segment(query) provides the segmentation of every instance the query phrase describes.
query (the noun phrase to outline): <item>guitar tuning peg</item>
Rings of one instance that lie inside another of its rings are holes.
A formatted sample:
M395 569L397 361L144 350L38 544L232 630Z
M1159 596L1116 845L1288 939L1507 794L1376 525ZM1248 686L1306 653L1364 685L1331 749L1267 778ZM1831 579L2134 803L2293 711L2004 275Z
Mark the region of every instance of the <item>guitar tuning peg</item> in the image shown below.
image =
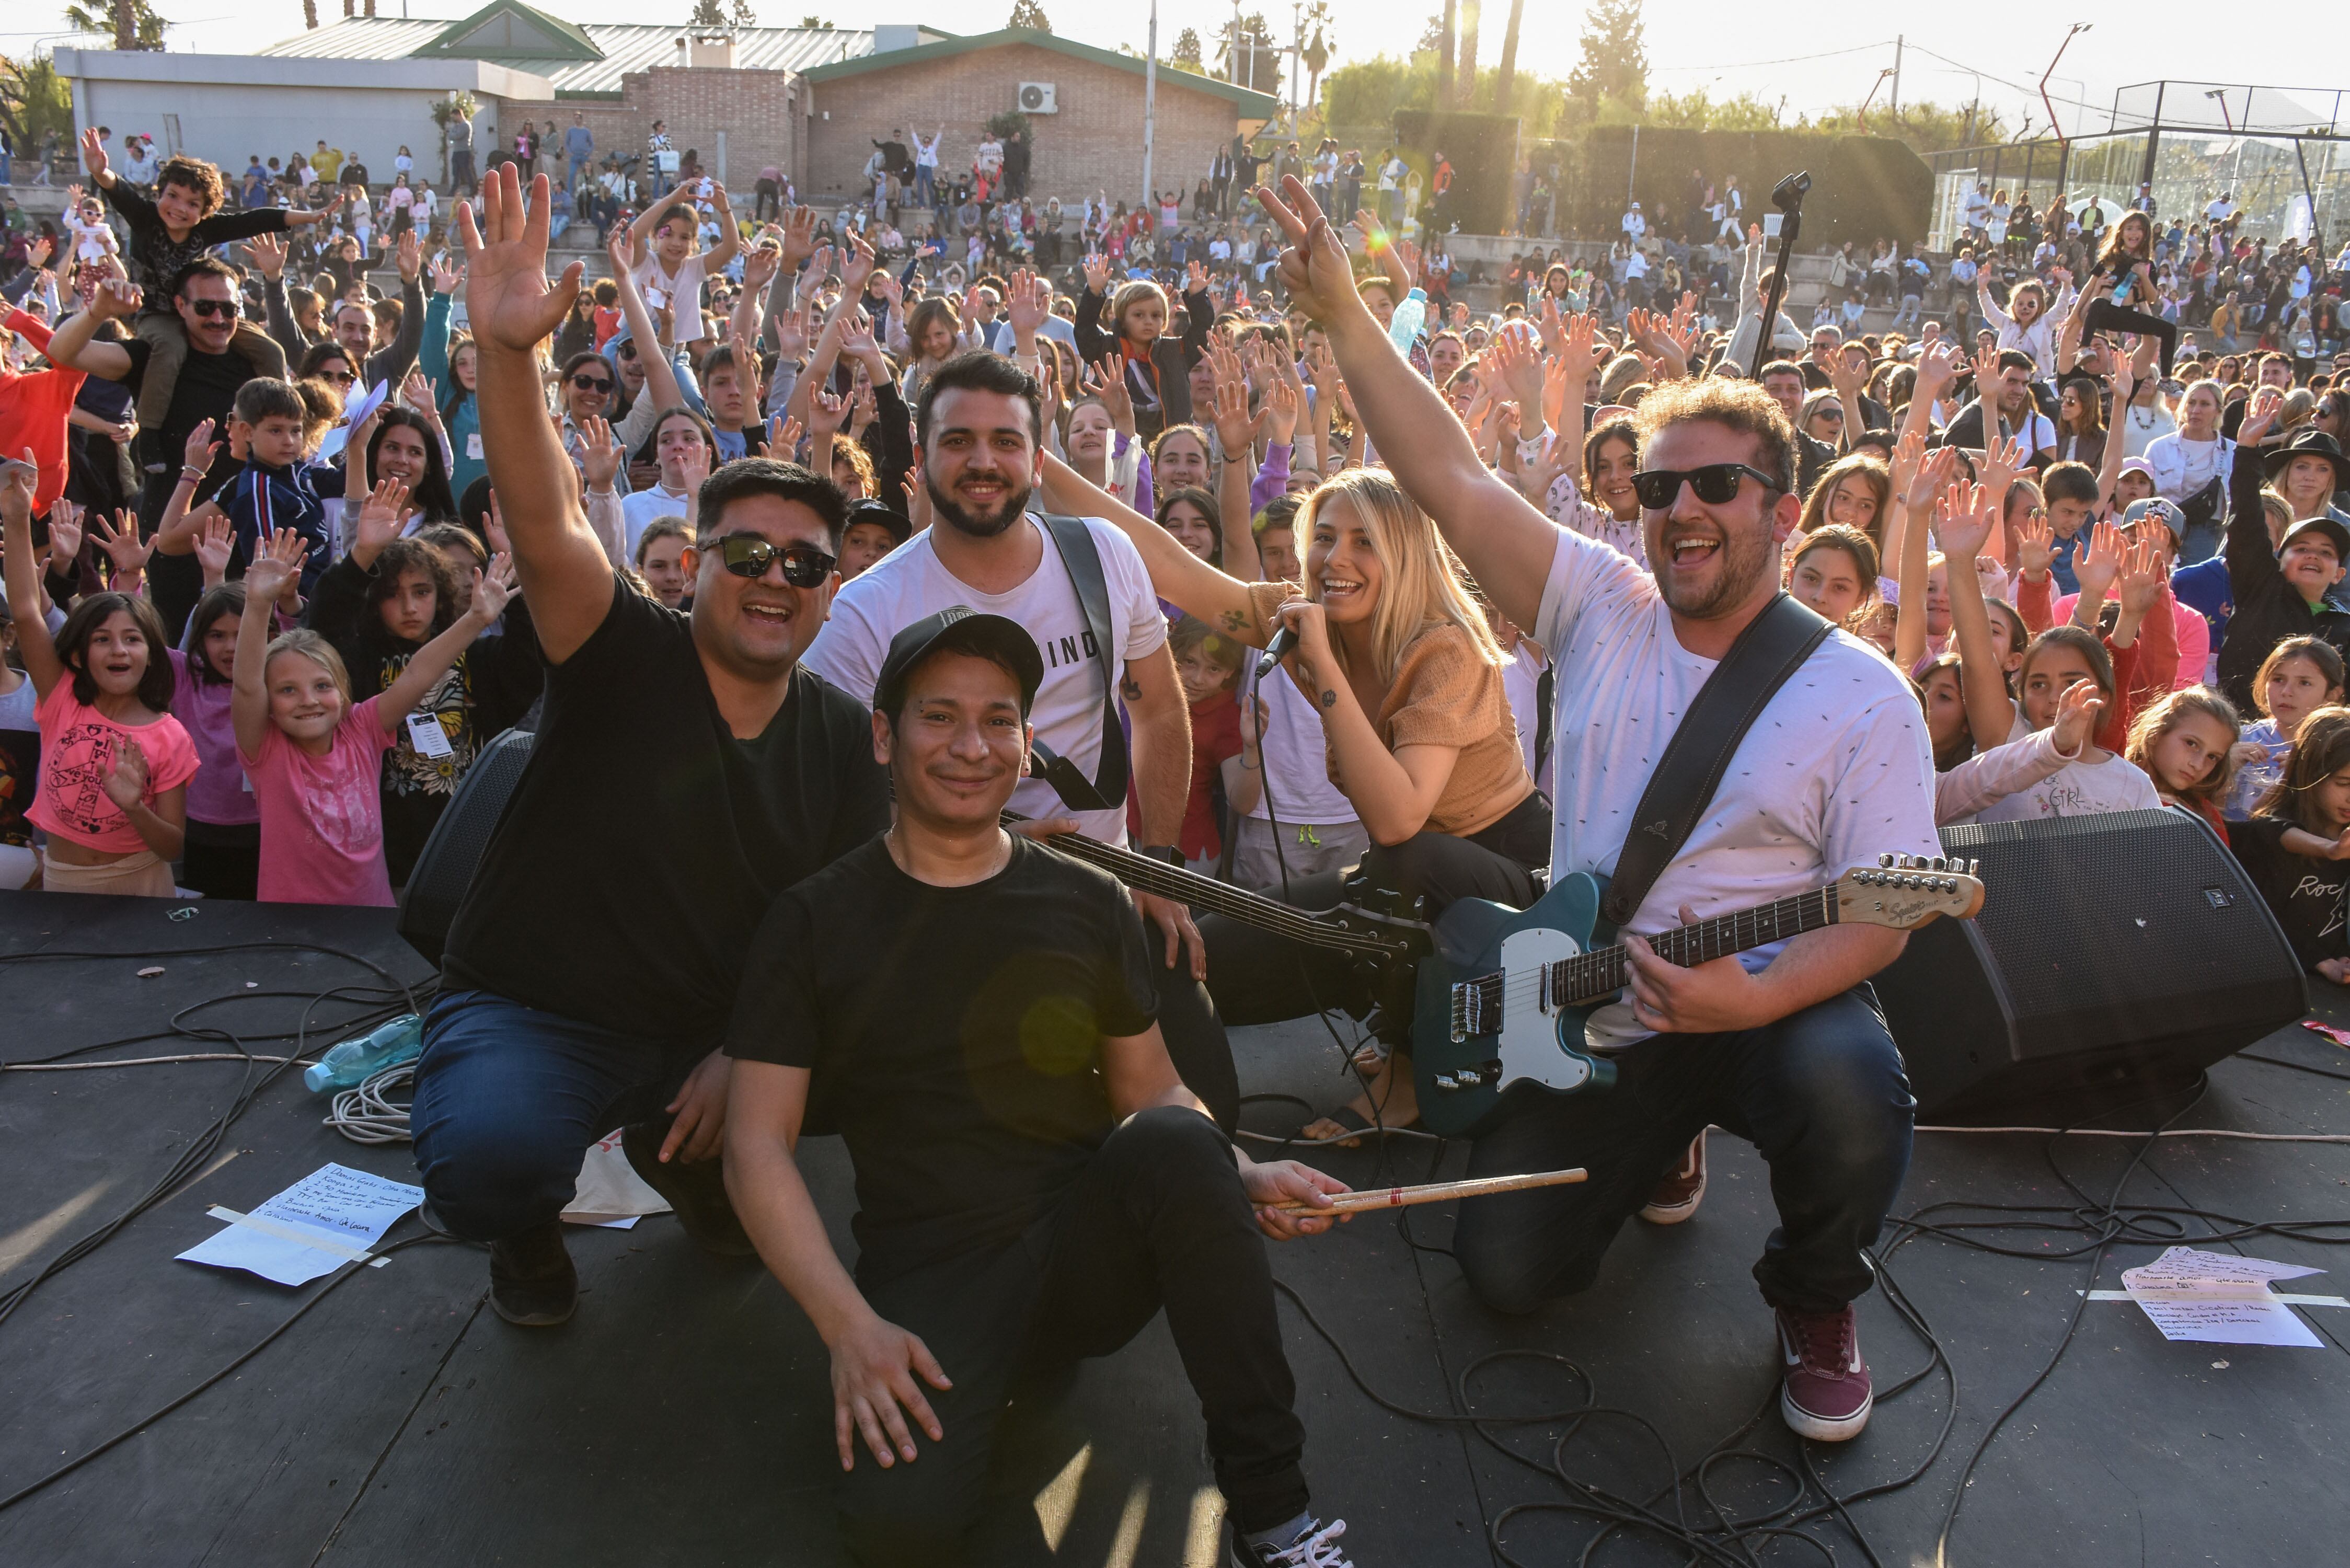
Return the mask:
M1877 863L1880 868L1889 869L1895 867L1898 857L1892 853L1887 852L1879 855Z
M1931 869L1938 872L1945 871L1950 867L1946 856L1937 855L1932 858Z
M1969 859L1966 867L1966 874L1970 877L1976 876L1979 872L1980 863L1979 859Z

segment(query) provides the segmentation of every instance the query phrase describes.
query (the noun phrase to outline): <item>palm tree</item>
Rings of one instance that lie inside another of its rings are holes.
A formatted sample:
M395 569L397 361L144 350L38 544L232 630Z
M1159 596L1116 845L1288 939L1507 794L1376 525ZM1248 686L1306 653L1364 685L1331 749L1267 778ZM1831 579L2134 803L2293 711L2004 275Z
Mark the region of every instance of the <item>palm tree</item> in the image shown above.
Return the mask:
M1440 54L1433 101L1440 108L1454 102L1456 49L1458 32L1458 0L1445 0L1442 16Z
M1475 95L1482 0L1461 0L1460 49L1454 81L1453 103L1455 107L1467 108Z
M1493 109L1495 113L1507 115L1511 108L1523 0L1512 0L1501 56L1499 60Z
M1304 21L1314 24L1313 37L1301 52L1301 59L1308 73L1308 87L1305 102L1309 106L1318 102L1318 78L1327 67L1331 52L1326 34L1326 25L1329 19L1327 0L1316 0L1305 15Z

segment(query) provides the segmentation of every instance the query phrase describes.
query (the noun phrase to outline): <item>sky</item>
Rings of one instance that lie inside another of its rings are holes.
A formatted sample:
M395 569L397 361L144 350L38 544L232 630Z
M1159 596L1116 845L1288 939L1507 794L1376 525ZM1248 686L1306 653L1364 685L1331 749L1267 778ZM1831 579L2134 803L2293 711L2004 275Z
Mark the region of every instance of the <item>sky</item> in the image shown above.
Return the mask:
M1860 100L1895 60L1894 29L1906 31L1900 88L1904 100L1964 104L1980 93L2011 129L2048 125L2033 86L2064 39L2073 14L2020 6L1922 16L1897 6L1890 16L1864 9L1838 30L1790 22L1835 11L1752 5L1750 0L1647 0L1644 14L1653 88L1679 92L1700 87L1718 99L1751 90L1773 103L1784 97L1789 116ZM2189 71L2203 80L2313 87L2340 74L2331 64L2350 57L2350 7L2321 6L2295 13L2287 48L2272 28L2215 26L2189 41L2178 26L2145 26L2111 15L2072 41L2049 87L2067 134L2105 130L2116 87ZM168 36L172 49L232 52L302 29L300 0L158 0L157 8L179 24ZM1336 0L1335 63L1409 50L1441 0ZM811 11L840 22L959 20L955 31L978 31L997 4L1008 15L1011 0L982 0L983 9L884 4L861 12L831 0L754 0L763 22L779 26ZM1143 45L1149 10L1144 0L1042 0L1057 35L1106 47ZM1520 67L1563 78L1577 59L1583 7L1540 1L1524 6ZM1202 0L1164 0L1159 10L1160 49L1170 51L1181 27L1197 28L1212 60L1214 28L1230 22L1233 8ZM645 0L539 0L545 7L576 22L645 21ZM1497 59L1508 0L1487 0L1481 63ZM21 52L43 35L24 32L24 13L44 0L28 0L0 32L0 50ZM415 16L463 16L479 0L410 0ZM1288 35L1292 8L1249 0L1244 10L1263 9L1277 38ZM2333 92L2299 95L2323 117L2336 113ZM400 15L400 0L379 0L380 15ZM682 19L688 0L662 0ZM319 0L322 14L338 14L338 0Z

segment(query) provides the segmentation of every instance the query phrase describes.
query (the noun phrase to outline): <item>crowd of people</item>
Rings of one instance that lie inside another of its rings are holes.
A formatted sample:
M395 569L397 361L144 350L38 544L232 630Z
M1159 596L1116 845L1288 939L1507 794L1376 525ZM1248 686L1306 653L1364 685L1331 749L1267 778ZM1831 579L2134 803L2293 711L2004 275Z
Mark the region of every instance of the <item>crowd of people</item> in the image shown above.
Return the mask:
M602 279L547 252L576 205L549 126L451 207L400 169L390 218L332 151L244 177L87 137L71 237L29 247L0 339L0 887L389 906L484 748L517 727L536 745L452 930L415 1089L416 1156L437 1224L490 1246L493 1305L525 1326L567 1320L578 1291L556 1219L588 1144L611 1129L704 1246L766 1260L832 1346L845 1529L861 1562L945 1562L978 1502L995 1414L1031 1361L1113 1350L1163 1305L1199 1393L1241 1563L1335 1568L1342 1526L1312 1511L1259 1231L1278 1240L1327 1231L1328 1175L1235 1151L1238 1076L1224 1027L1340 1008L1363 1023L1358 1095L1303 1137L1352 1142L1417 1120L1409 1027L1348 971L1286 938L1116 883L1045 846L1074 832L1312 910L1352 867L1433 913L1470 896L1523 907L1552 877L1615 871L1659 746L1750 625L1790 601L1822 624L1800 680L1778 689L1692 834L1626 918L1631 983L1588 1027L1633 1092L1515 1098L1471 1155L1476 1176L1588 1166L1592 1180L1464 1205L1453 1250L1480 1299L1511 1313L1586 1287L1624 1223L1685 1220L1703 1198L1709 1125L1754 1139L1783 1221L1753 1271L1777 1324L1788 1425L1828 1441L1858 1434L1873 1401L1852 1307L1908 1160L1910 1096L1867 985L1899 935L1842 926L1682 968L1646 939L1939 844L1940 826L2176 807L2232 847L2313 975L2348 984L2350 536L2350 356L2310 301L2339 298L2340 257L2137 209L2090 230L1993 199L1948 275L1838 258L1916 308L1898 330L1762 318L1773 281L1734 187L1692 190L1690 250L1607 275L1536 254L1482 313L1431 286L1443 240L1405 241L1375 200L1385 168L1336 147L1219 167L1190 202L1265 235L1191 254L1180 208L1033 207L1024 153L997 143L950 178L935 136L878 145L862 208L822 214L768 186L749 215L679 156L605 218ZM843 1269L793 1164L803 1127L840 1131L858 1168L858 1263ZM899 205L987 208L963 253L899 229ZM619 801L656 805L667 832L613 834ZM1645 258L1659 230L1634 209L1618 248Z

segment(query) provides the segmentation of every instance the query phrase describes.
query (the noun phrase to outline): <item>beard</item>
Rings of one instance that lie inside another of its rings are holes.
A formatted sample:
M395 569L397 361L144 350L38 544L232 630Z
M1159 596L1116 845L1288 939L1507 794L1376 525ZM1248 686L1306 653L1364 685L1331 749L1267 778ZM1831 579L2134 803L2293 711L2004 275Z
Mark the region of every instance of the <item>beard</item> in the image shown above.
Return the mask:
M1723 528L1717 574L1709 586L1690 591L1674 582L1668 560L1661 567L1652 566L1651 572L1670 611L1694 619L1713 619L1747 600L1763 580L1776 574L1779 547L1766 528L1760 531Z
M992 512L977 513L962 504L951 493L942 490L925 468L923 475L924 486L937 517L964 534L976 538L991 538L1004 533L1024 512L1033 493L1030 487L1013 488L1014 480L1006 475L1006 487L997 507Z

